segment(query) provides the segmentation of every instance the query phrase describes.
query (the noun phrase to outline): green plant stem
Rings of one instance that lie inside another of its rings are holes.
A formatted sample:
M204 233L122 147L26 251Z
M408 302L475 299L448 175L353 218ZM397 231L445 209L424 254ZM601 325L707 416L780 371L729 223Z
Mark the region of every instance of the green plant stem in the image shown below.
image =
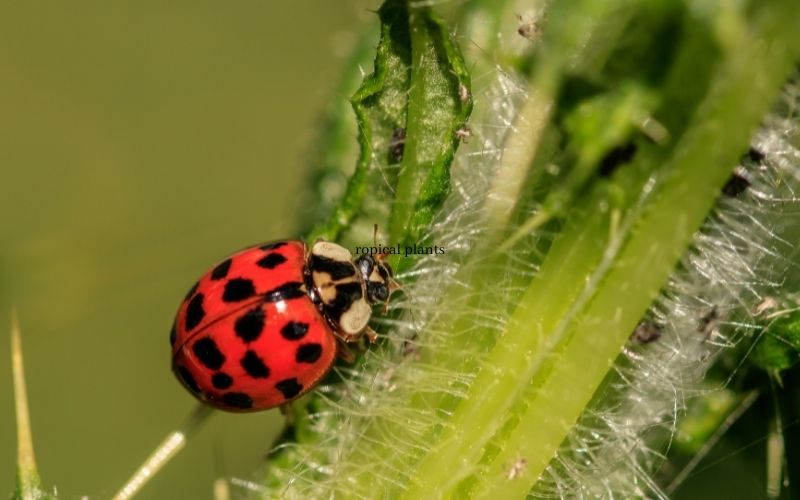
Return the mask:
M451 494L455 484L477 471L481 451L508 418L504 418L531 383L536 389L534 399L523 402L515 429L498 444L499 452L487 465L490 476L481 482L477 497L522 498L539 477L613 363L629 335L666 280L710 210L737 159L740 150L786 78L792 58L780 41L789 36L790 22L769 8L749 40L729 58L715 76L711 91L664 171L668 174L646 206L631 235L584 310L565 315L570 283L580 283L574 279L553 281L544 267L525 295L498 343L460 405L456 408L432 450L416 470L413 483L402 498L416 498L423 493L438 498ZM602 248L586 244L592 240L586 238L575 256L551 248L551 257L558 257L561 266L584 271L580 263ZM524 480L506 481L507 469L522 456L529 467ZM584 235L595 225L595 237L609 229L607 219L589 219ZM751 73L762 75L754 86ZM723 139L720 126L726 124Z
M380 40L376 50L373 73L366 77L351 99L358 129L359 156L341 199L336 205L326 223L313 229L307 239L311 243L317 239L337 240L343 231L355 221L362 210L367 190L376 186L370 186L371 172L374 168L387 168L387 156L377 149L389 145L394 130L405 128L407 100L406 93L409 83L409 72L410 59L408 28L405 23L406 11L402 0L392 0L384 3L378 12L381 30Z
M566 71L572 66L580 66L590 60L595 64L608 57L629 17L628 9L630 2L626 0L612 0L601 2L589 0L581 0L569 2L555 2L552 7L541 44L538 62L528 87L529 95L515 121L515 126L503 149L503 156L487 197L484 209L490 228L506 228L517 204L530 169L533 164L546 128L550 123L561 81ZM597 38L596 43L589 43L593 38ZM601 37L596 34L601 31L605 32Z
M433 15L428 6L415 6L410 1L407 6L411 53L411 65L404 152L396 187L389 227L390 241L405 244L417 244L450 190L450 165L460 141L457 131L464 126L472 108L469 74L459 51L452 41L443 22Z
M508 263L505 256L492 255L492 235L487 234L485 243L474 252L477 260L461 269L455 281L469 286L455 286L447 292L443 299L447 303L459 304L459 308L444 310L426 330L451 332L441 337L445 344L421 350L421 362L468 375L477 371L476 358L472 356L456 357L453 352L478 352L489 348L495 337L491 334L476 335L474 326L484 320L479 315L480 311L508 307L500 304L486 306L493 298L482 295L482 291L495 288L498 273L502 276ZM376 463L371 470L360 469L353 480L358 482L360 491L369 491L374 477L389 477L398 470L406 470L418 461L418 455L397 454L391 443L381 444L381 435L392 435L394 440L411 442L420 438L401 425L387 422L376 423L368 430L350 460ZM504 156L501 170L514 169L518 174L511 183L520 183L514 189L514 196L518 196L536 149L528 149L525 142L534 139L521 124L538 122L549 119L549 107L540 100L523 109L510 139L512 146L505 145L504 151L515 150L517 145L526 150L521 154L513 153ZM584 39L572 28L560 32L557 22L553 30L565 39L554 42L566 51L550 58L548 63L541 67L530 88L550 87L549 95L555 96L560 74L569 60L579 59L585 47L581 43ZM622 1L599 4L586 0L585 27L588 32L626 21L612 18L628 2ZM448 394L415 393L411 391L407 405L423 413L434 407L437 413L447 413L454 404L454 397ZM494 189L489 195L483 214L492 221L494 214L500 214L498 220L503 221L509 216L500 205L510 209L516 204L498 204L498 196L511 196L499 192ZM569 9L562 5L560 14L561 22L568 24ZM609 53L614 43L613 37L604 39L603 50ZM508 286L524 286L524 277L516 276ZM423 441L429 442L437 440L435 427ZM496 181L495 186L506 186L508 181ZM600 50L594 47L594 55ZM462 335L457 332L472 332ZM620 31L618 25L613 31ZM609 232L606 228L603 237Z
M389 228L390 241L404 241L409 222L411 218L416 198L424 171L424 159L419 157L420 144L426 139L421 135L425 132L418 124L425 118L426 108L426 89L421 83L422 66L425 62L427 39L423 13L416 9L410 9L409 16L409 29L411 41L412 58L411 63L411 82L409 90L408 112L405 149L395 194Z
M585 312L571 325L558 361L551 365L552 371L534 374L526 373L522 380L536 378L537 391L513 432L504 439L500 452L488 466L491 474L476 498L521 498L526 495L546 466L613 363L631 332L664 283L707 215L738 156L787 77L800 48L792 32L800 22L800 5L790 0L785 0L764 8L753 30L729 56L715 76L709 94L671 160L671 173L665 180ZM503 480L505 468L523 455L528 463L526 474L520 481ZM515 323L503 340L524 340L529 331L524 324ZM795 39L788 47L784 41Z

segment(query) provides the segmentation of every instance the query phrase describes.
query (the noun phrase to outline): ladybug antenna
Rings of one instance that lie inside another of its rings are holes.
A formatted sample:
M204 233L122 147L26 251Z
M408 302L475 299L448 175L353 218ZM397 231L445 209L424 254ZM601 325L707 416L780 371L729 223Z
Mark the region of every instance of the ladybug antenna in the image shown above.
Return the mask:
M156 473L160 471L185 445L189 437L205 423L214 410L199 402L184 423L178 429L167 436L146 459L133 475L114 496L112 500L127 500L134 497Z
M375 248L380 250L381 246L378 244L378 235L379 227L377 223L373 224L373 243ZM384 263L387 259L387 255L389 255L387 249L383 249L385 250L377 253L376 257L377 261Z

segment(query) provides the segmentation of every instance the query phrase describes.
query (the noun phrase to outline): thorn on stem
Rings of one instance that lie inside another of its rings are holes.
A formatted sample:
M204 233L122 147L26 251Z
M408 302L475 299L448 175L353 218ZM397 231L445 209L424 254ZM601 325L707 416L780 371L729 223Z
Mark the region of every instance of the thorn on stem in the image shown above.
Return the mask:
M16 497L25 500L33 500L41 497L42 493L40 487L41 482L36 466L33 446L26 386L25 381L20 329L16 309L11 309L11 346L12 368L17 429L17 488Z

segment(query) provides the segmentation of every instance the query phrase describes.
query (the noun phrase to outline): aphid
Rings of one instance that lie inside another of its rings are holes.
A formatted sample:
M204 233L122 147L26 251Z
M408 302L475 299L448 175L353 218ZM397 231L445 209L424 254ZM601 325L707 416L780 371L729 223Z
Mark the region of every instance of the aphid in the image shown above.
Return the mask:
M722 193L729 197L736 197L743 193L751 186L751 182L748 177L747 170L743 167L739 165L734 171L722 189ZM744 165L752 164L755 165L760 164L765 158L765 154L751 146L747 153L741 157L740 163Z
M402 161L404 150L406 134L406 130L403 128L395 128L392 134L391 140L389 144L389 161L393 164Z
M764 153L753 147L750 147L746 155L745 155L747 159L754 163L761 163L765 158Z
M461 141L466 142L464 143L468 142L468 140L472 135L472 133L470 129L465 125L458 129L455 133L456 137Z
M773 297L767 296L758 304L753 308L752 312L753 316L760 316L765 313L778 307L780 303Z
M418 357L420 353L420 349L419 345L416 340L417 336L415 333L414 336L403 341L402 346L402 353L404 357Z
M537 41L541 35L541 29L538 22L534 19L518 15L518 17L520 24L517 31L519 35L530 41Z
M661 327L652 321L641 321L636 327L631 335L631 339L640 343L648 343L656 341L661 337L662 333Z
M318 241L309 250L301 240L287 240L249 247L223 260L203 275L191 289L180 306L170 335L173 371L184 386L200 401L227 411L257 411L283 405L312 389L329 371L337 356L346 356L347 350L343 344L356 341L365 336L373 342L377 335L368 326L374 304L387 304L391 294L398 286L392 276L392 270L381 256L362 255L356 258L345 248L332 242Z
M722 192L725 196L732 197L736 197L743 193L750 187L751 183L747 178L744 169L737 168L731 175L731 176L723 187Z
M707 336L711 334L716 327L719 319L719 314L717 310L716 306L714 306L705 314L699 318L696 328L697 332L703 333Z
M527 465L527 460L523 458L519 458L513 463L506 474L506 478L509 480L514 480L521 476L525 469Z
M462 103L466 103L470 98L470 94L468 89L463 83L459 83L458 88L458 95L459 99Z

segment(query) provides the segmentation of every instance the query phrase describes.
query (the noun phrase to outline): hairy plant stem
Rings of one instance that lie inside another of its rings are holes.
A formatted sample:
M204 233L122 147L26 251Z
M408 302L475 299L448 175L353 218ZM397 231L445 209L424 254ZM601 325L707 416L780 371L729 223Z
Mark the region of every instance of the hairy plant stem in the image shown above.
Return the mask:
M605 2L583 0L576 2L555 2L540 50L541 57L533 74L528 89L528 97L516 119L514 129L504 145L504 152L486 200L484 209L490 228L506 228L521 196L521 191L538 152L544 130L549 124L562 79L567 70L586 64L591 60L593 65L607 58L628 19L628 0L612 0ZM596 34L601 31L605 31L601 37Z
M797 48L784 45L798 19L798 7L787 0L762 11L753 28L717 70L708 95L656 183L645 188L654 192L637 213L630 235L613 261L605 264L604 275L588 281L591 288L581 291L588 301L566 316L563 302L549 293L571 289L571 283L584 288L587 276L579 263L598 261L598 247L589 242L610 230L607 218L596 216L574 227L583 239L568 228L561 237L569 242L573 255L557 252L555 247L515 312L483 368L437 440L437 444L413 474L414 483L402 497L410 499L423 492L438 498L452 493L453 484L483 468L488 473L480 482L476 497L522 498L531 489L608 371L637 322L661 288L708 213L747 141L788 75ZM513 408L516 412L517 425L497 443L500 452L487 463L477 466L482 449L500 428ZM528 465L522 480L506 481L507 469L522 456ZM572 279L551 279L548 265L555 267L553 278L559 277L559 269L572 268ZM535 389L533 397L523 402L518 400L531 384ZM761 75L754 84L753 74Z
M530 492L605 379L629 335L688 248L785 77L799 47L786 43L798 8L783 0L762 4L701 7L674 0L554 1L532 61L528 95L504 144L500 134L487 142L489 148L502 147L502 159L487 155L481 171L490 181L458 200L484 201L469 229L479 235L454 272L422 308L425 326L403 324L413 336L380 345L366 355L351 384L308 414L319 420L304 427L314 435L298 437L299 446L283 455L280 480L292 483L277 491L288 494L329 493L347 498L380 494L389 498L522 498ZM426 133L408 131L390 226L393 241L425 233L424 220L410 229L411 212L419 205L426 163L418 158ZM408 88L407 127L421 127L425 94L413 82ZM600 167L611 150L633 143L635 155L608 169ZM674 35L677 43L650 45L652 27ZM422 23L411 16L411 45L419 49ZM417 53L411 60L412 80L425 72L414 65L430 62ZM534 229L507 239L527 219ZM412 272L406 307L414 309ZM442 228L433 228L449 236L460 228ZM341 430L341 440L325 436L332 430ZM512 100L503 100L487 109L495 111ZM421 266L421 273L442 270Z
M450 168L455 150L461 141L458 133L464 126L472 108L469 74L459 51L450 38L445 24L433 15L428 7L419 7L410 2L408 6L408 25L412 58L411 64L404 153L397 181L389 225L389 240L405 245L414 245L420 242L450 190ZM405 264L395 259L392 264L401 272Z

